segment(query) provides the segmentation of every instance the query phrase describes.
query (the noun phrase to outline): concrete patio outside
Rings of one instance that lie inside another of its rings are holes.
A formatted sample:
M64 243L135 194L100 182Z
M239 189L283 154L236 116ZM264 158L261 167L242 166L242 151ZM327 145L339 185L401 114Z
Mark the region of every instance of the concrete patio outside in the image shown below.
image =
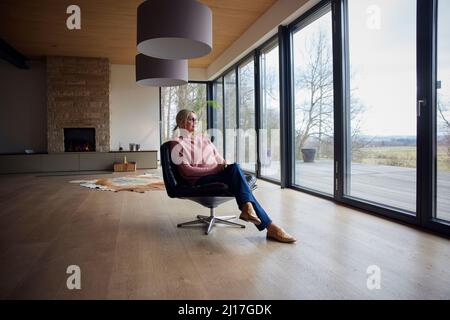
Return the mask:
M357 163L353 163L351 168L350 181L350 189L348 193L350 196L393 207L415 212L416 208L416 169L394 166L361 164ZM295 182L297 185L330 194L333 194L333 160L317 160L313 162L296 161L295 170ZM437 217L450 222L450 172L439 172L437 179ZM272 161L269 166L264 167L263 172L268 177L279 177L279 162Z

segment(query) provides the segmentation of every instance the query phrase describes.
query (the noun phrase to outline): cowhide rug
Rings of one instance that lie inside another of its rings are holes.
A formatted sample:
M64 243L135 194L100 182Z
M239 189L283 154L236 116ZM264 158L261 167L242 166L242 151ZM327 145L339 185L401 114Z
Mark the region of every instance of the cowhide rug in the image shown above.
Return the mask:
M165 190L165 186L162 178L155 174L151 174L147 173L143 175L133 176L128 176L109 178L103 178L92 180L74 180L69 183L76 183L83 187L105 191L112 191L116 192L121 191L131 191L136 192L143 193L147 191L158 190Z

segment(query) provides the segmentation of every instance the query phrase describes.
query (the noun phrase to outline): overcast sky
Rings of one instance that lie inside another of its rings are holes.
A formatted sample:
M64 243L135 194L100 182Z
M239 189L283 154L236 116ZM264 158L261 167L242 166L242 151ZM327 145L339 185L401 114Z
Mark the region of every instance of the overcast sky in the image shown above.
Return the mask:
M363 134L382 136L383 135L416 135L416 1L410 0L349 0L349 41L350 65L352 73L351 86L353 93L365 107L362 126ZM438 55L438 79L443 83L439 93L445 101L450 101L450 0L440 0L439 4ZM299 33L303 33L302 39L306 39L314 34L319 25L326 30L331 30L330 16L326 15L308 27L303 28ZM300 52L294 51L294 55L301 56ZM300 51L301 46L297 46Z
M352 84L358 88L357 94L368 108L365 116L364 131L369 134L378 135L416 135L416 1L408 0L350 0L349 10L350 46L350 56L351 66L355 74ZM438 78L442 83L442 87L439 91L444 100L448 101L450 94L450 0L440 0L439 4L438 51ZM379 13L379 26L372 18Z

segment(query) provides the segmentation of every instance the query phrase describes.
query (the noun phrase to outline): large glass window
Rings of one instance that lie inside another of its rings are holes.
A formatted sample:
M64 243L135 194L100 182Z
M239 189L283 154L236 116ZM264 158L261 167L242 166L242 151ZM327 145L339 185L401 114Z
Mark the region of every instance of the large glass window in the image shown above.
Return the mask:
M213 142L221 153L224 154L223 143L223 136L224 132L223 121L223 79L222 77L213 82L213 99L210 103L211 108L213 116L213 122L212 126L213 130L211 132L211 136L214 136Z
M225 158L228 163L232 163L236 162L236 125L237 121L236 112L236 74L234 70L224 76L224 104L225 142Z
M450 90L450 1L442 0L427 1L399 0L345 0L332 7L340 10L332 13L331 1L322 1L288 27L292 41L280 51L288 50L287 66L279 66L278 41L270 42L256 50L258 71L256 80L254 58L245 58L213 83L212 119L214 128L223 129L223 144L215 141L220 150L223 145L225 157L229 163L239 162L245 170L253 172L257 169L260 176L276 181L286 181L286 186L331 196L342 202L435 229L447 232L450 217ZM429 145L422 145L419 166L434 164L435 193L430 190L417 196L417 188L428 189L430 168L421 167L417 176L417 125L421 128L420 144L431 138L431 128L435 143L433 152L427 156ZM287 88L280 88L280 69L292 71L288 84L290 92L280 96ZM281 128L280 118L285 110L289 128ZM436 73L436 86L432 92L429 80L432 71ZM293 133L286 141L280 141L280 130ZM281 158L293 161L292 167L282 168ZM292 142L284 154L280 156L282 143ZM416 196L419 197L421 210L416 214ZM437 8L437 15L430 19L432 10ZM417 99L422 99L424 108L420 109ZM419 13L425 18L416 22ZM257 163L255 158L257 146L259 154ZM334 95L340 99L335 106ZM436 220L428 221L431 213ZM432 48L435 55L429 56ZM431 34L437 38L431 41ZM261 132L254 132L257 126ZM431 206L432 196L435 206Z
M197 115L198 122L197 127L198 132L203 132L207 127L206 119L207 117L206 101L207 103L206 90L207 86L206 83L189 83L183 86L167 87L161 87L161 136L162 142L172 139L173 130L176 124L176 114L183 109L189 109L194 111Z
M255 88L254 65L254 60L250 59L238 67L238 71L239 79L238 83L239 87L239 128L238 133L239 157L238 161L243 169L251 172L255 172L256 160L256 140L255 117Z
M437 180L436 217L450 222L450 19L450 1L444 0L439 0L438 5L437 47L437 110L436 114L437 118L437 134L436 138L437 146L437 160L436 158Z
M260 104L261 108L260 116L261 129L259 135L260 150L261 176L279 181L281 172L280 161L280 99L279 76L279 52L278 43L274 42L261 51L260 62L260 76L261 100Z
M333 100L332 24L330 8L322 11L322 15L306 25L300 25L293 35L293 71L294 125L294 141L293 152L295 160L293 184L333 195L334 175L334 131Z
M350 82L348 96L351 103L348 112L347 151L347 195L383 205L415 212L416 208L416 1L406 0L348 0L349 72Z

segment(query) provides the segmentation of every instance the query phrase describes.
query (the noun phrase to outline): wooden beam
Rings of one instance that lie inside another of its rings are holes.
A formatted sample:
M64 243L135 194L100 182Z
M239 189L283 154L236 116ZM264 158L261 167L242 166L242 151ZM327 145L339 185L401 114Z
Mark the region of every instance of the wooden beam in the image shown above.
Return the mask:
M6 42L2 39L0 37L0 57L18 68L25 69L29 69L29 67L26 62L27 58L16 50Z

